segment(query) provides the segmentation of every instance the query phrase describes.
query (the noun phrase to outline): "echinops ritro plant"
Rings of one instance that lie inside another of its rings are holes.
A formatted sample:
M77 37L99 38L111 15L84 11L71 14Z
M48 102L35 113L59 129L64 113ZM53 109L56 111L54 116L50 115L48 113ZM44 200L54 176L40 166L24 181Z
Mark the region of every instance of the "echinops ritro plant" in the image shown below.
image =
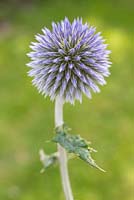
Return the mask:
M42 34L38 34L35 36L36 42L31 42L30 48L33 50L27 54L31 60L27 65L31 69L27 72L29 76L33 77L32 83L37 87L38 91L45 96L49 96L51 100L55 100L55 119L56 133L52 141L58 144L58 151L50 155L45 154L43 150L40 151L40 158L45 169L57 161L59 162L63 188L66 200L73 200L73 197L68 174L67 161L68 161L66 151L74 154L92 166L103 171L94 161L91 156L91 152L95 151L93 148L89 147L89 143L84 139L77 135L73 135L69 134L69 128L65 124L63 120L63 103L68 102L74 104L76 99L82 103L82 94L84 94L90 99L92 91L96 93L100 92L99 85L107 84L105 78L110 75L109 68L111 64L109 57L110 52L107 48L107 45L100 32L96 34L96 28L87 23L83 23L81 18L74 19L72 23L71 23L66 16L65 19L58 23L52 23L52 30L47 29L46 27L42 29Z

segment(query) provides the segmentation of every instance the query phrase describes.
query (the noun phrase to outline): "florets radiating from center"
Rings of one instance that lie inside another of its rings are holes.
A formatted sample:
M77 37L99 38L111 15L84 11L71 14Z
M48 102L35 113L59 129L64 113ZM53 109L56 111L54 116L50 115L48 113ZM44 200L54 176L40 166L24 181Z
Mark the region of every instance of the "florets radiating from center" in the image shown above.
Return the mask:
M59 23L52 23L52 31L46 28L42 28L43 34L37 34L36 37L37 42L33 42L30 47L33 51L28 54L32 61L27 65L32 68L29 72L29 76L33 76L33 83L43 95L48 96L53 100L55 99L57 95L61 96L67 102L74 103L75 99L82 101L82 92L91 99L91 90L95 92L100 92L98 85L104 85L106 82L103 77L109 76L109 68L111 64L109 57L110 51L106 49L107 47L100 33L96 33L96 28L88 25L87 23L83 24L81 19L75 19L72 23L66 18Z

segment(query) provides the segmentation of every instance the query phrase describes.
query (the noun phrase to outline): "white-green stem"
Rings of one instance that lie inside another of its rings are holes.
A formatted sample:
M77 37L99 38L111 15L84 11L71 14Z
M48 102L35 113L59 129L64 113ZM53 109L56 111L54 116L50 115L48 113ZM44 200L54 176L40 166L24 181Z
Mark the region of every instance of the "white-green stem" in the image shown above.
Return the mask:
M61 175L62 183L63 188L66 200L73 200L73 196L70 183L68 172L67 161L67 154L65 150L62 146L58 144L58 151L59 159L60 171ZM63 125L63 105L64 103L62 98L58 96L55 101L55 126L57 127Z

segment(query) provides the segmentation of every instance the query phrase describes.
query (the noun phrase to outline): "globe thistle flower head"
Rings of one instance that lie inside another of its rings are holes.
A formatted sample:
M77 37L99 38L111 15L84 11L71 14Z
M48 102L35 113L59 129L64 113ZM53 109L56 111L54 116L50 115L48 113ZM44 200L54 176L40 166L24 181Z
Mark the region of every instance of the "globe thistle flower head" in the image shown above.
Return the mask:
M103 39L100 33L96 33L96 28L87 24L88 23L83 24L82 19L76 18L72 23L66 18L59 23L52 23L52 30L45 28L42 29L43 34L37 34L35 37L37 41L31 43L30 47L33 51L28 54L32 61L27 64L31 69L28 73L29 76L33 77L32 83L36 86L41 93L46 96L50 96L51 100L53 100L58 96L62 97L65 102L73 103L77 100L82 101L82 93L84 93L87 97L91 98L91 90L94 92L100 92L98 85L103 85L107 83L103 78L109 76L109 68L111 64L109 60L109 56L110 52L107 48L107 44L105 44Z

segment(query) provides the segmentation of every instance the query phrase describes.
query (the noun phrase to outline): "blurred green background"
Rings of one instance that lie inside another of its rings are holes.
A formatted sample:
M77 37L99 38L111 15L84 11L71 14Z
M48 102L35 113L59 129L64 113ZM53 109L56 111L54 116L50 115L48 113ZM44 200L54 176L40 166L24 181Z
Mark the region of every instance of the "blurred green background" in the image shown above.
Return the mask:
M101 93L97 95L93 95L93 99L89 101L84 96L82 104L77 103L73 106L66 104L64 107L64 117L66 122L73 129L74 133L80 134L92 142L92 146L99 151L93 155L99 165L105 169L108 173L103 173L91 168L85 163L78 159L71 160L69 163L69 171L75 200L130 200L134 199L134 164L132 156L134 136L134 99L133 74L134 72L132 68L134 52L132 46L132 38L134 33L133 24L134 17L132 16L134 5L131 0L91 0L43 0L1 0L0 3L0 199L3 200L63 200L64 196L62 191L58 166L49 169L44 174L40 174L41 165L38 153L39 149L43 147L47 153L51 153L57 149L54 144L44 142L52 138L53 133L54 121L54 103L50 102L49 98L44 99L31 84L31 80L27 75L28 68L25 65L29 60L26 55L29 50L29 43L34 40L34 36L37 32L41 32L41 28L45 26L51 28L51 21L58 21L62 19L67 15L71 21L75 17L79 16L83 17L84 22L88 21L92 25L97 26L97 31L102 31L103 35L107 40L109 47L112 51L111 59L113 63L111 70L111 75L107 80L108 84L102 88Z

